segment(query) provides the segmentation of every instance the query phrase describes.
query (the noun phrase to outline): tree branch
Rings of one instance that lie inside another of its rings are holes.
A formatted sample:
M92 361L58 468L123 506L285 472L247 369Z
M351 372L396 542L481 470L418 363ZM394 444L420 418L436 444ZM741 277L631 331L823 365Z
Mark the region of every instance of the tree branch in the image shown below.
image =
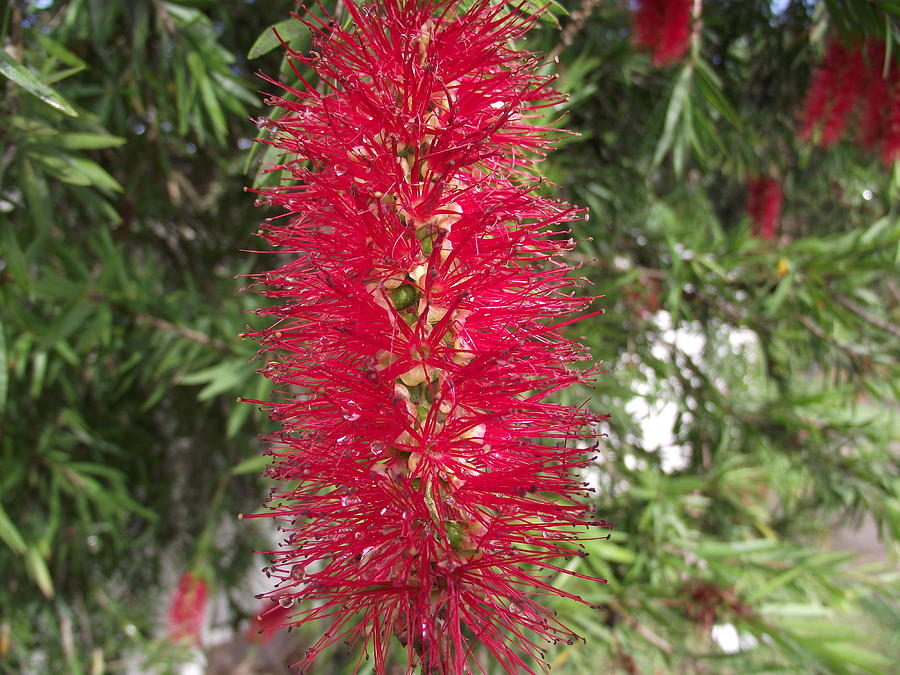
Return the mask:
M834 295L835 300L841 305L857 316L870 324L895 336L900 337L900 327L873 314L845 295L839 293Z

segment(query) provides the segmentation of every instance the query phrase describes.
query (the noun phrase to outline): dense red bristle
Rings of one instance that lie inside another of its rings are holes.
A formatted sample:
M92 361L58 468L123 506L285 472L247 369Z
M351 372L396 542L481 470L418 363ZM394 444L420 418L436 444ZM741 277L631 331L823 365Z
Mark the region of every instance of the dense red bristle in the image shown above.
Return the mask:
M576 369L573 364L590 358L584 347L563 337L560 330L594 300L577 294L577 283L563 257L575 244L565 236L565 223L583 216L581 210L540 195L533 165L552 145L549 130L525 122L532 114L563 99L537 71L540 59L509 47L534 21L482 0L458 15L456 4L431 0L384 0L363 8L347 2L352 28L315 26L314 53L290 55L313 68L326 86L292 89L270 100L283 110L267 142L289 154L283 161L288 182L262 192L267 203L283 208L287 216L266 221L262 236L291 260L278 269L258 276L258 290L278 303L258 312L275 320L270 328L250 334L261 344L262 372L277 385L268 412L282 427L269 438L269 477L284 482L261 516L277 518L284 538L267 573L279 583L267 597L294 604L286 624L323 619L329 626L304 663L335 642L364 643L380 674L397 641L408 650L408 671L417 663L442 674L484 669L473 654L477 642L510 672L532 672L542 643L577 637L537 602L544 594L580 599L554 587L543 577L563 571L557 559L581 555L573 528L593 523L580 501L586 490L575 474L590 462L584 451L597 436L592 427L602 416L547 401L549 393L592 379L598 368Z

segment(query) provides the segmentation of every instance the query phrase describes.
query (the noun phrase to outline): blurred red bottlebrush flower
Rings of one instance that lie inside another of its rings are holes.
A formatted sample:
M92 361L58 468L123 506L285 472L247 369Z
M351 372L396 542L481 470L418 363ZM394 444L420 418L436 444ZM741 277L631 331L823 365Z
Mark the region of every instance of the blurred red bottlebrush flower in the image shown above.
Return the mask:
M887 118L886 128L882 142L882 159L887 164L900 160L900 86L895 86L889 112L886 116Z
M747 183L748 196L747 201L747 211L753 223L752 233L756 237L767 240L773 239L777 232L783 198L782 188L779 181L769 176L756 176L749 179Z
M190 572L186 572L181 577L178 585L172 597L167 619L168 634L171 641L190 644L195 646L200 644L207 601L208 589L206 583L200 578Z
M247 642L258 644L268 644L275 636L277 630L283 628L291 623L292 607L294 602L291 595L286 595L283 600L281 596L273 596L263 601L263 605L253 619L245 634L245 638Z
M259 120L273 131L267 142L281 150L292 183L260 191L262 202L283 207L286 215L266 220L261 235L293 260L259 278L260 292L281 304L259 312L277 319L269 329L252 333L269 364L261 371L278 385L274 402L261 402L283 428L271 436L269 476L287 484L283 491L273 491L264 516L276 518L285 538L266 572L279 582L265 597L297 606L290 624L325 619L330 628L307 653L306 666L330 643L362 644L382 674L394 638L406 647L410 671L419 663L425 672L460 673L483 669L473 653L479 641L508 672L533 672L530 661L545 654L541 643L577 638L535 599L549 595L580 599L548 581L560 569L555 559L582 555L576 528L599 524L579 501L587 487L572 474L590 462L586 454L601 416L549 402L547 397L571 384L588 382L599 370L572 368L590 354L560 333L593 299L575 296L577 281L561 257L575 245L562 226L584 212L538 194L533 165L552 144L548 130L527 123L564 99L539 72L540 58L509 48L535 21L485 0L464 11L454 2L435 0L383 0L366 6L344 3L353 27L298 17L313 31L315 52L289 52L291 63L312 67L323 86L317 89L294 70L303 86L266 101L284 111L277 120Z
M647 48L652 52L654 65L663 66L679 61L687 51L690 41L693 0L638 0L636 9L633 15L634 42L637 46Z
M824 147L830 146L840 139L854 115L858 118L860 144L868 148L878 147L883 160L888 164L897 159L897 132L891 121L900 118L900 81L895 64L885 64L886 47L881 40L870 40L863 46L847 46L833 38L829 43L822 62L816 70L807 93L798 136L805 141L813 138L814 132L819 129L817 142Z
M887 120L891 110L891 87L889 81L883 75L884 68L885 44L880 41L871 41L866 51L869 65L866 80L863 84L865 99L860 119L860 141L864 147L870 148L874 147L885 137Z
M708 633L716 622L723 615L732 614L740 616L746 616L750 614L750 608L741 601L733 587L721 588L704 580L695 579L686 583L679 594L685 600L683 608L688 619Z

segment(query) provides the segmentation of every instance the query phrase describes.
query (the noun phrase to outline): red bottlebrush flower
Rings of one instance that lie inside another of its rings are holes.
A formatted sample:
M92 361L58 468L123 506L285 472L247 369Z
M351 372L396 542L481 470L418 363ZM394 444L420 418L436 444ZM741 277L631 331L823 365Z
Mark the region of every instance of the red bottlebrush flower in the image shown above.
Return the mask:
M897 77L897 68L891 64L885 64L886 48L881 40L871 40L862 46L846 46L833 39L828 46L822 64L817 68L806 96L799 137L805 140L810 139L817 128L821 128L818 143L826 147L840 139L854 114L858 118L860 144L867 148L879 147L884 162L890 164L898 155L898 141L897 120L900 114L897 110L900 99L900 82Z
M863 92L865 97L864 106L860 119L860 141L864 147L871 148L877 145L885 135L887 121L891 108L891 85L889 81L884 75L884 66L885 46L882 41L873 41L868 46L866 52L868 69L866 81L863 86Z
M840 77L840 71L845 60L847 51L843 45L833 38L828 45L822 62L815 70L812 81L806 94L801 126L798 136L804 140L809 140L812 136L813 132L824 118L834 99Z
M752 233L756 237L767 240L773 239L776 235L783 199L783 195L780 182L770 176L758 176L748 179L748 190L747 211L753 223Z
M654 65L663 66L679 61L687 51L690 42L691 28L692 0L638 0L637 7L633 15L634 42L637 46L647 48L652 52Z
M852 111L862 91L862 86L866 79L867 72L861 50L854 48L843 50L844 55L835 79L835 87L830 101L830 105L822 121L822 130L820 142L825 148L839 140L847 126Z
M196 646L200 644L207 601L208 589L204 581L190 572L186 572L181 577L178 585L172 597L167 619L168 634L171 641L176 643L181 642Z
M889 109L885 116L886 120L885 128L881 142L881 155L885 164L889 165L896 161L900 160L900 83L894 81L893 94L890 101Z
M530 661L543 655L542 641L573 640L576 636L536 601L545 594L581 599L554 587L547 578L562 570L555 560L580 555L576 527L598 525L578 499L587 492L574 473L591 461L584 453L596 434L587 427L603 417L548 401L550 394L595 376L597 368L575 369L572 364L590 358L585 349L560 334L593 299L578 296L562 256L574 246L562 227L582 211L538 194L533 164L551 145L547 130L526 123L560 101L534 55L509 49L534 21L483 0L465 11L441 0L382 0L367 7L345 3L353 27L302 19L314 33L314 52L289 56L315 70L324 93L299 76L303 86L267 100L284 111L267 142L282 150L289 184L262 191L263 201L284 208L286 215L266 221L262 235L292 260L259 278L260 292L280 303L259 313L276 318L270 329L252 333L269 363L262 371L276 383L276 399L264 404L283 428L269 438L273 463L266 473L286 486L272 493L266 516L276 518L285 537L267 572L280 583L267 597L296 603L290 624L322 619L331 625L308 653L307 663L332 642L363 643L381 674L395 638L424 672L459 673L475 667L475 643L481 643L508 672L533 672Z
M803 139L811 138L813 131L821 125L821 132L819 143L824 146L831 145L840 138L848 122L850 113L857 99L865 73L865 67L861 52L857 48L848 47L833 38L828 45L823 61L816 71L806 97L799 136Z

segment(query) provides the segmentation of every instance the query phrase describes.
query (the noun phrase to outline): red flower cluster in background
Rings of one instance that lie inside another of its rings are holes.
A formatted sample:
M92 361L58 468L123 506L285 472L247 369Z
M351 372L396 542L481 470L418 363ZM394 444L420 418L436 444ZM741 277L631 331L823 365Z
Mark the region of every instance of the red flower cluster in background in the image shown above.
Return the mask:
M264 602L264 606L260 607L258 612L253 618L245 633L245 639L248 643L261 645L267 644L275 638L277 631L292 623L291 618L294 612L293 607L293 598L287 594L284 599L279 596L272 596L271 599ZM269 600L276 600L274 603Z
M886 51L884 42L872 39L864 45L846 45L833 38L829 43L823 60L815 72L806 96L799 135L801 139L810 140L818 129L817 142L826 148L841 138L854 117L858 121L860 143L867 148L877 148L886 165L900 158L900 78L896 64L885 62Z
M202 629L206 610L208 591L207 584L200 578L190 572L186 572L181 577L178 585L172 597L167 618L167 626L169 638L173 642L180 642L196 646L200 644L202 635Z
M284 208L285 215L267 220L260 234L290 262L258 278L260 291L279 304L259 313L276 318L270 329L252 333L268 363L262 372L278 386L274 402L261 402L283 427L269 439L273 463L266 473L286 486L273 494L262 516L276 518L284 538L267 573L279 582L264 598L295 609L289 624L325 619L328 632L308 651L306 664L330 643L362 644L380 674L396 640L423 672L462 673L480 667L473 652L480 642L508 672L531 672L531 658L542 659L547 643L577 638L536 598L554 595L582 600L550 584L559 559L582 555L578 533L597 523L580 500L587 488L574 473L591 461L586 454L601 416L547 400L570 384L587 382L598 370L572 368L590 354L560 333L593 299L576 296L577 281L562 256L575 245L563 226L582 211L540 195L532 164L552 145L547 130L527 123L561 101L535 55L510 49L534 21L484 0L459 14L456 3L437 0L383 0L366 6L345 3L352 27L303 19L314 33L314 52L288 56L316 71L319 88L296 73L303 85L266 101L284 110L267 141L285 153L281 168L291 182L261 192L264 202Z
M663 66L679 61L687 51L690 42L691 30L692 0L638 0L636 9L633 15L634 42L637 46L646 48L652 51L653 63L657 66Z
M748 193L747 210L753 224L752 233L756 237L767 240L773 239L777 232L783 198L782 187L778 180L769 176L756 176L748 179L747 186Z

